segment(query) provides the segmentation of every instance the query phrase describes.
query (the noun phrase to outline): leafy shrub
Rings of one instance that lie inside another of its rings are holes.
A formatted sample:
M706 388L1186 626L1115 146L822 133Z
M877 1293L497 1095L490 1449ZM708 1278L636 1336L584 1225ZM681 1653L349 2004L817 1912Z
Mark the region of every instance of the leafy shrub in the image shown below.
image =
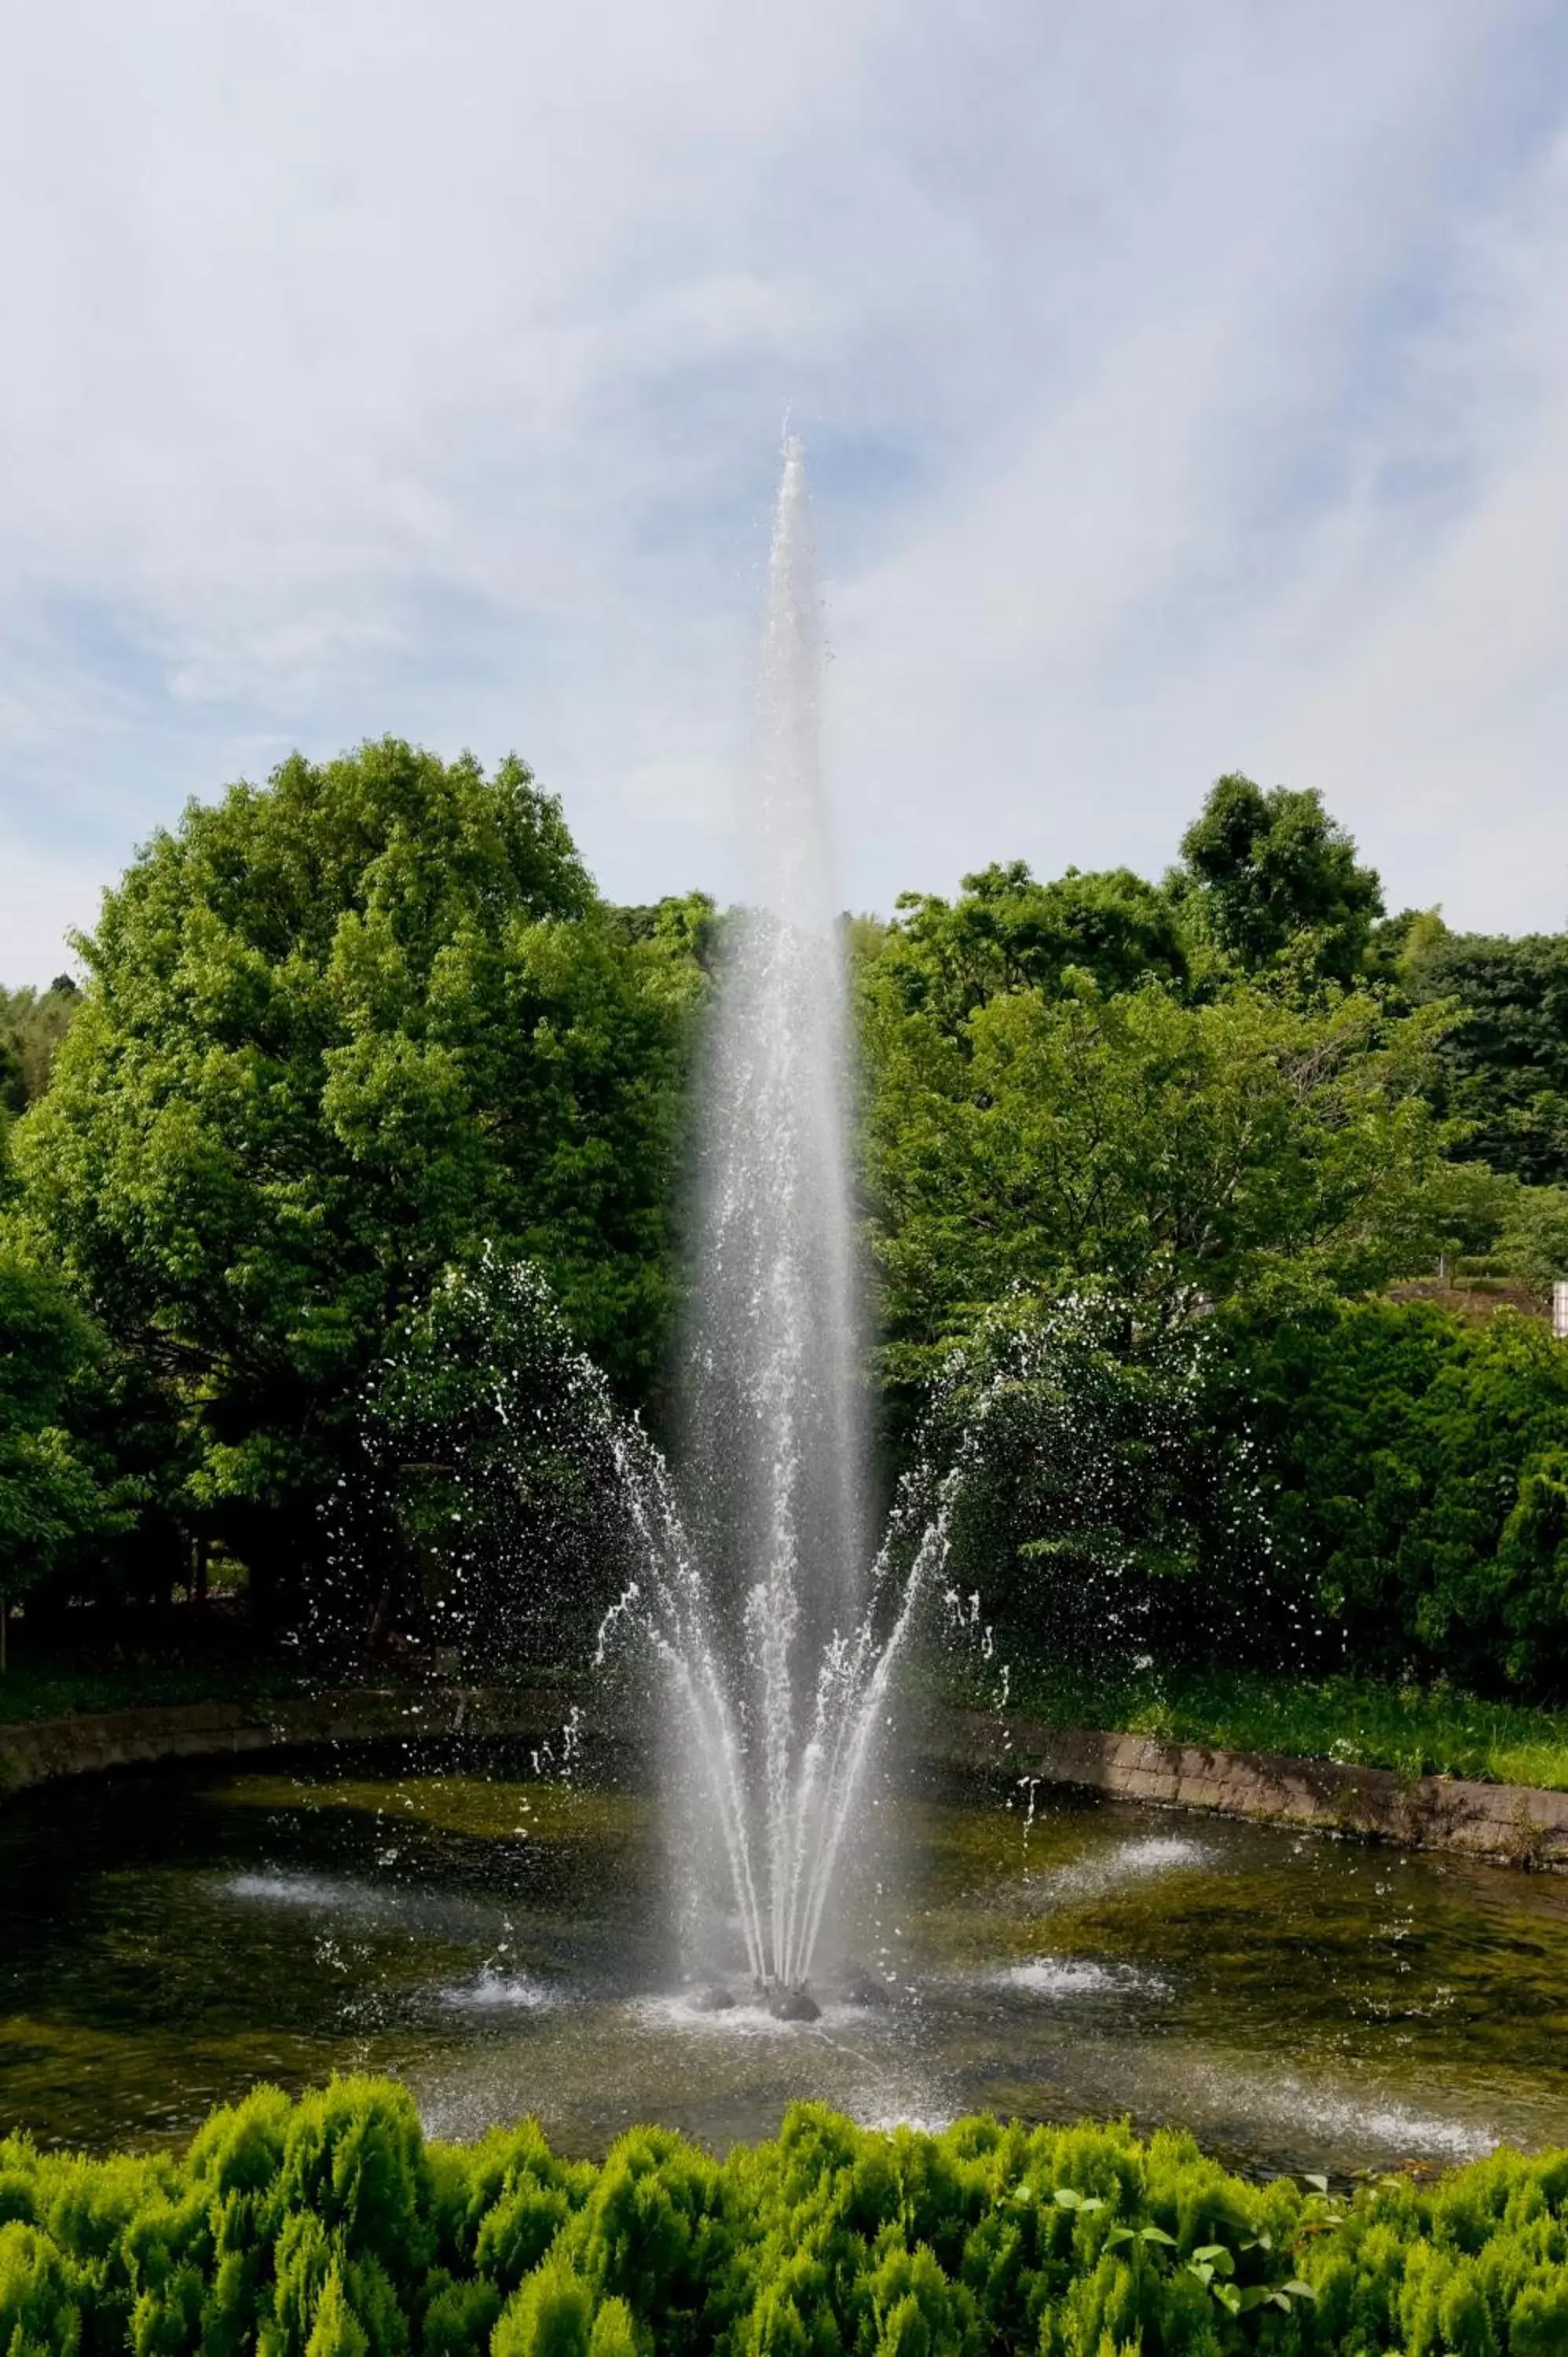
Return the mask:
M1568 2151L1530 2158L1505 2151L1428 2186L1387 2177L1340 2201L1283 2178L1262 2187L1232 2177L1180 2135L1137 2141L1123 2126L1040 2127L970 2118L940 2136L866 2131L817 2105L794 2107L777 2140L716 2159L663 2130L632 2130L597 2167L558 2159L532 2122L467 2148L424 2146L410 2096L389 2083L349 2079L291 2104L266 2088L208 2122L182 2160L40 2156L24 2138L0 2143L0 2348L10 2357L653 2357L663 2351L740 2357L975 2357L993 2350L1056 2357L1558 2357L1568 2345Z

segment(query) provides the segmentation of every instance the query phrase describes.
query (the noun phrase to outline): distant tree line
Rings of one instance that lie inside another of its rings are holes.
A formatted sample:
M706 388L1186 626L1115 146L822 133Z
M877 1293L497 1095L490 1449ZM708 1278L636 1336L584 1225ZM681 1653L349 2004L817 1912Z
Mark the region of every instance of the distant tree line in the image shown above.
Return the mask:
M996 1444L960 1537L999 1611L1051 1641L1100 1641L1112 1621L1173 1643L1273 1645L1545 1693L1568 1683L1568 1358L1535 1317L1568 1261L1568 936L1456 936L1433 913L1386 914L1379 879L1317 797L1220 778L1160 882L1118 869L1039 881L1015 862L847 927L861 1038L863 1207L877 1286L888 1465L992 1397ZM0 996L0 1592L46 1611L163 1598L212 1551L244 1569L254 1610L278 1627L424 1628L456 1540L497 1569L514 1495L532 1645L572 1618L551 1583L592 1581L590 1523L539 1383L514 1385L541 1286L620 1401L658 1423L681 1283L679 1220L690 1072L724 920L700 894L628 909L596 893L557 804L515 759L490 775L387 738L324 766L296 758L156 835L106 899L75 983ZM1465 1261L1520 1304L1483 1327L1387 1288Z
M15 990L0 989L0 1117L17 1115L42 1096L49 1082L54 1059L80 1002L81 992L73 977L62 974L43 992L27 985Z

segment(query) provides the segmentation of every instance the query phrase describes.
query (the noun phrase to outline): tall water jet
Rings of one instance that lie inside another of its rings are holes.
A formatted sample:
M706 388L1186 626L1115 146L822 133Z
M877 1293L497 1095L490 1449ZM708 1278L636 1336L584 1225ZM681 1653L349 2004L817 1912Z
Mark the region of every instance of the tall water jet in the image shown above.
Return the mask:
M650 1640L668 1683L664 1728L685 1807L677 1833L691 1901L705 1867L717 1870L753 1980L775 2000L801 2001L885 1711L888 1683L919 1596L945 1553L945 1503L928 1518L918 1495L906 1494L875 1559L868 1489L863 1334L855 1263L849 1147L850 1061L842 930L832 886L821 737L822 634L802 447L788 442L770 546L748 811L749 905L729 922L702 1099L698 1189L677 1480L638 1435L620 1441L624 1485L646 1574L610 1619L633 1620Z
M862 1596L868 1541L861 1323L854 1259L848 1155L850 1064L841 928L832 882L821 736L822 634L803 448L790 440L776 506L758 674L751 790L746 799L749 906L736 917L722 976L703 1114L702 1181L693 1265L694 1330L686 1377L688 1459L715 1571L744 1581L771 1704L783 1702L789 1656L852 1620ZM763 1724L775 1730L789 1713L768 1708Z
M693 1329L686 1375L685 1491L714 1591L728 1601L746 1659L730 1658L731 1690L738 1685L751 1757L748 1845L765 1871L764 1977L789 1985L805 1976L808 1862L822 1835L814 1692L826 1650L858 1617L869 1547L859 1320L846 1150L849 1066L840 922L832 889L821 736L822 627L802 447L790 440L776 505L759 668L748 823L749 905L735 920L722 977L703 1108L701 1189L693 1267Z

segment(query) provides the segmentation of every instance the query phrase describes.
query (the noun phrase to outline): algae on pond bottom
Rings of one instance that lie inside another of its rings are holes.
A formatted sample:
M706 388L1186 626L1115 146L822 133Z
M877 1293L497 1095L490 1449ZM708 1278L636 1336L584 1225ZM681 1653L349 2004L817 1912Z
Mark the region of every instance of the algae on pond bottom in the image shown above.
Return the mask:
M461 1774L409 1774L386 1778L319 1778L272 1774L239 1775L212 1785L212 1797L227 1806L269 1809L359 1812L378 1818L392 1818L483 1841L602 1842L620 1836L634 1837L648 1819L650 1804L639 1796L537 1778L531 1781Z

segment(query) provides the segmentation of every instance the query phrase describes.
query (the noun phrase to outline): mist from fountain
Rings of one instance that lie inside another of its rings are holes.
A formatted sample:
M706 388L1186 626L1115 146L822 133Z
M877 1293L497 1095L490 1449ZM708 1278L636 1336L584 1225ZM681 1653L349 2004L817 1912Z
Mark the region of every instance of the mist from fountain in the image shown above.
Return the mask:
M854 1246L849 1145L851 1076L843 935L832 882L821 737L822 631L803 449L789 440L776 506L760 660L749 830L750 900L729 925L700 1113L700 1167L677 1479L641 1444L623 1469L648 1579L626 1603L651 1637L672 1706L667 1734L686 1809L677 1844L684 1862L718 1859L754 1984L776 2001L802 1990L812 1967L887 1709L890 1680L919 1600L945 1558L947 1508L905 1493L875 1555L868 1477L864 1331Z

